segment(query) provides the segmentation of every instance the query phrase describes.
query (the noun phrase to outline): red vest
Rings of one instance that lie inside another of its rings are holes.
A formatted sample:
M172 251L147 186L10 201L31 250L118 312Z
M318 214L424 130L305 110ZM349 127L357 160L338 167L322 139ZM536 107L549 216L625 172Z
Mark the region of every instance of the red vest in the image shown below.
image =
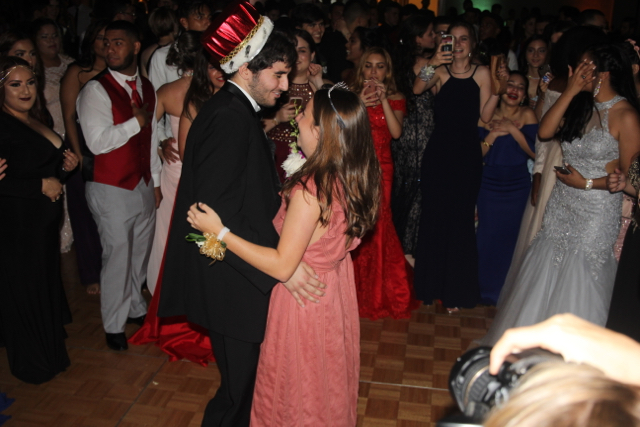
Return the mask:
M123 146L104 154L95 155L94 162L93 181L129 190L133 190L143 178L147 185L151 179L150 163L151 143L152 132L150 123L139 131L140 132L129 139ZM105 88L112 104L113 125L117 125L125 122L133 117L133 111L131 105L131 97L127 92L114 78L111 73L108 71L96 80ZM143 102L147 104L147 111L154 115L156 98L153 86L146 78L140 76L142 83Z

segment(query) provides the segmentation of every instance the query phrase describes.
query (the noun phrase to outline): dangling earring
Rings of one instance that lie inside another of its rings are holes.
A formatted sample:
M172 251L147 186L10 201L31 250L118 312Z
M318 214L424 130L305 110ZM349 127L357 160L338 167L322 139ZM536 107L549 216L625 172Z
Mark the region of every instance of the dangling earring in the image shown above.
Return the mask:
M602 79L600 79L595 89L594 88L593 97L595 98L599 93L601 87Z

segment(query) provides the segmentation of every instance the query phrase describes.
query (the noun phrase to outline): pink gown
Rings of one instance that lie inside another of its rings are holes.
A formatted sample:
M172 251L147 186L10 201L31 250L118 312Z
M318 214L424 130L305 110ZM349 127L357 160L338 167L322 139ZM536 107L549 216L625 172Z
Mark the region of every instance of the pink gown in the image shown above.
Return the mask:
M281 284L276 285L272 292L264 342L261 347L251 418L251 426L294 427L309 426L353 427L356 423L360 359L360 335L358 310L353 268L350 253L360 241L354 241L346 248L345 215L339 204L334 200L329 228L319 240L308 247L302 259L319 274L319 280L327 285L325 297L320 298L320 304L306 303L304 308L299 306L286 288ZM273 222L277 230L281 231L286 211L284 201ZM309 185L311 193L315 193L315 186Z
M163 198L158 209L156 211L156 222L154 239L147 269L147 283L150 294L154 294L164 253L175 200L182 167L182 162L179 160L169 163L165 162L162 169L160 186ZM168 115L170 122L173 135L178 135L180 117ZM177 150L178 148L176 140L173 147Z

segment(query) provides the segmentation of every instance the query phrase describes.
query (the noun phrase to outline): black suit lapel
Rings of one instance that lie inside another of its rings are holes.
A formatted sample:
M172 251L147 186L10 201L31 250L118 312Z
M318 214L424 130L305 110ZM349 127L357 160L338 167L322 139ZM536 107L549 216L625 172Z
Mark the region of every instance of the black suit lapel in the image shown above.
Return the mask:
M258 115L253 106L251 102L247 97L234 83L226 82L221 90L225 90L232 94L242 102L253 117L255 117L257 121L259 119Z

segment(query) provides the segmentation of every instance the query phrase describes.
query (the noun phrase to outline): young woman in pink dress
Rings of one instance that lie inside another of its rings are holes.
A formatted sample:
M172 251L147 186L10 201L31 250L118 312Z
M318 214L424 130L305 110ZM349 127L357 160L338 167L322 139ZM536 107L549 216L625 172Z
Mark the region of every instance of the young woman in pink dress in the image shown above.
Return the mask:
M298 144L307 158L306 162L283 186L281 208L273 222L281 237L277 249L262 247L246 241L224 228L222 221L213 209L201 203L192 205L187 218L195 229L222 236L228 249L255 267L281 281L272 291L265 338L261 348L250 426L310 426L353 427L356 423L356 415L359 374L359 320L353 268L349 252L357 246L365 233L374 226L379 210L380 170L373 146L366 110L357 95L335 86L329 90L318 90L297 119L299 130ZM327 286L321 290L295 289L287 282L300 262L304 261L314 269L320 281ZM305 305L302 296L317 302Z
M373 320L390 316L394 318L408 318L412 310L418 307L419 303L415 298L411 266L405 261L404 251L392 220L391 203L391 195L394 171L391 150L391 139L401 137L403 120L406 113L405 95L396 90L392 61L389 54L382 48L374 47L366 50L359 63L351 89L358 94L367 108L375 150L382 169L382 186L379 218L372 232L365 237L362 244L354 254L354 263L360 316Z

